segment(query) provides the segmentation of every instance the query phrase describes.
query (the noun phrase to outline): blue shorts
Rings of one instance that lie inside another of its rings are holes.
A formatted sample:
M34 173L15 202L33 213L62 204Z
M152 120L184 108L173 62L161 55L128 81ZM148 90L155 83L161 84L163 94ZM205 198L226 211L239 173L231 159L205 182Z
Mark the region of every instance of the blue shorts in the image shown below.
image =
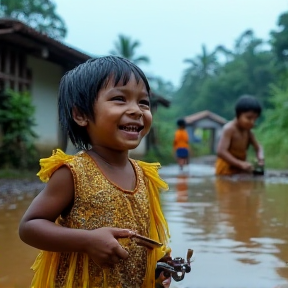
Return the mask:
M179 148L176 150L176 154L178 158L187 158L189 153L188 154L188 149L186 148Z

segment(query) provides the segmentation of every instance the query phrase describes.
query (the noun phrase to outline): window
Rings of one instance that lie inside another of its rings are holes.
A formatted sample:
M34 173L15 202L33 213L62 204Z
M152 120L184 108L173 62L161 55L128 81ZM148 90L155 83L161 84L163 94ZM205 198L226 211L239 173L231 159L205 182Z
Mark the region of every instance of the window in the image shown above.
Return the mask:
M0 90L8 89L12 89L20 92L26 91L30 89L31 79L31 71L26 66L26 57L24 53L17 49L13 48L9 46L0 46Z

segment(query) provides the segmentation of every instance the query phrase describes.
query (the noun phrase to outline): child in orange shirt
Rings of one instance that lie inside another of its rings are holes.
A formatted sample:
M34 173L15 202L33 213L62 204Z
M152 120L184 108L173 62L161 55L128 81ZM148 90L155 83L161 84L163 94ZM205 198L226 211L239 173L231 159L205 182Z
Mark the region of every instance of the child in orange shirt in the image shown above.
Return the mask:
M190 149L189 148L189 136L185 128L186 128L186 123L184 119L179 119L177 122L178 129L176 130L174 138L173 147L176 154L177 162L179 165L181 170L182 170L184 165L188 164L189 160Z

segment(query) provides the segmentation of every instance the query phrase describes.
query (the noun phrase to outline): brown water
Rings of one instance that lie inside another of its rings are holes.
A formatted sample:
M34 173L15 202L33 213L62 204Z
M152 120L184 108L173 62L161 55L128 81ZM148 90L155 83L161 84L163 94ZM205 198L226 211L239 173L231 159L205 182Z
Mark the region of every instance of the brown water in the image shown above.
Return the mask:
M18 236L18 225L20 220L31 201L33 197L29 197L0 208L0 288L28 288L32 278L32 272L29 268L33 262L38 252L39 251L23 243Z
M288 179L248 180L228 180L211 177L193 177L183 174L176 176L171 176L166 179L170 185L170 191L162 197L164 211L170 227L171 237L171 244L173 255L184 257L188 248L195 249L195 260L192 264L192 270L182 282L173 283L173 287L216 288L272 288L280 284L288 283Z
M173 282L171 288L181 287L188 288L273 288L277 285L288 282L288 227L288 179L244 180L233 180L215 179L212 175L204 177L202 172L197 169L187 174L164 173L163 178L169 183L170 191L162 194L163 208L170 227L173 256L179 256L184 257L188 248L194 249L195 260L192 264L192 271L180 282ZM32 199L32 196L0 208L0 288L24 288L28 287L33 274L29 268L33 262L38 251L22 243L18 236L18 225L19 221Z

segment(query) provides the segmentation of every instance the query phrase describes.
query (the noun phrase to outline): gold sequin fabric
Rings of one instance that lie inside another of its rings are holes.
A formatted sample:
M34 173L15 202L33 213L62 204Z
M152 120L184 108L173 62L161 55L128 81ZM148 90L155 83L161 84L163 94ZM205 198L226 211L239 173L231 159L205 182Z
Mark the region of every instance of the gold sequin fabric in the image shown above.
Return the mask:
M57 221L61 226L88 230L95 229L102 227L110 227L127 228L136 231L140 234L148 237L150 224L149 219L149 204L148 193L143 172L140 166L134 160L130 160L134 168L137 179L137 183L134 191L126 191L118 187L107 179L101 172L94 160L85 152L81 152L71 158L66 164L71 170L74 178L75 196L74 204L68 215L64 217L60 217ZM89 271L89 278L87 287L104 287L104 275L107 283L105 287L138 288L142 287L143 280L145 276L147 257L147 249L137 245L133 239L124 238L126 239L118 239L119 243L128 251L129 255L128 259L122 261L118 264L104 270L97 265L90 259L88 265L84 265L86 256L80 253L73 253L73 257L77 256L76 266L73 278L73 283L71 287L75 288L82 287L85 266ZM58 288L66 287L69 268L71 261L71 253L60 253L60 255L56 277L54 286Z

